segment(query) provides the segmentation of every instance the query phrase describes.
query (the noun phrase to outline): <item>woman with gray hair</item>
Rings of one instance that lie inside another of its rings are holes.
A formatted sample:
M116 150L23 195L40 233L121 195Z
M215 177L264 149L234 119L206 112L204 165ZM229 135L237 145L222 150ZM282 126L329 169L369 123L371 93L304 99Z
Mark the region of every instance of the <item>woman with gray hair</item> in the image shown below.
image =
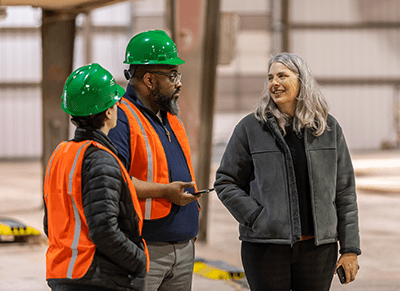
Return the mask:
M281 291L298 290L329 290L333 276L337 269L344 271L344 284L354 280L358 270L357 256L361 254L358 223L358 217L354 173L350 156L341 127L334 117L328 114L328 105L307 65L297 54L281 53L271 59L268 68L268 78L262 100L255 112L242 119L236 127L229 141L217 172L215 186L219 198L239 223L242 261L246 276L252 291L267 290ZM339 241L341 255L338 261L338 245Z

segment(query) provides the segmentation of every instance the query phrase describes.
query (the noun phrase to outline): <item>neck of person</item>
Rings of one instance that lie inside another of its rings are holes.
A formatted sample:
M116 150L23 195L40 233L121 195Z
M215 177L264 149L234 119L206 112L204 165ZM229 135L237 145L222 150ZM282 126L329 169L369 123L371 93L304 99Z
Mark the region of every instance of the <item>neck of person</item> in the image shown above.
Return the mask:
M104 122L104 127L103 125L100 129L107 137L109 132L113 127L114 129L115 125L112 120L106 117L106 120Z
M285 106L286 105L282 105L277 108L283 113L288 115L293 118L295 115L296 106L295 105L291 105Z
M101 127L100 130L106 135L108 135L109 131L113 128L108 126L104 125L106 126Z

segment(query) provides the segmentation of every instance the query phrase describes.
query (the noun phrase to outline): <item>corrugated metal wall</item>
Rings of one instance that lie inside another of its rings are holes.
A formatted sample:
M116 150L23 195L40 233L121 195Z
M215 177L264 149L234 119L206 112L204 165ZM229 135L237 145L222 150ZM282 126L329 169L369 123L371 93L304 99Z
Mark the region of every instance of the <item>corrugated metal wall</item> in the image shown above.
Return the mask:
M29 7L7 7L7 18L0 21L0 107L2 111L0 118L0 159L29 158L40 158L42 154L42 116L41 75L42 71L40 26L41 22L41 9ZM134 33L152 28L165 29L165 17L166 5L164 0L143 1L130 1L94 10L90 16L91 24L85 28L86 17L80 14L76 20L78 29L75 44L74 69L90 62L97 62L110 71L121 85L127 85L122 72L128 66L123 64L125 48L130 38ZM71 124L70 135L72 136L74 128ZM85 29L88 29L88 39L86 39ZM85 47L89 40L89 50Z
M23 158L40 157L42 150L42 118L40 81L41 81L41 51L40 28L41 10L27 7L9 7L7 10L8 17L0 22L0 106L2 113L0 116L0 158Z
M143 0L139 1L129 1L94 10L91 14L92 23L90 29L90 45L91 49L89 59L85 60L85 37L84 32L80 30L77 36L75 45L74 68L77 68L89 62L98 62L105 68L111 72L118 82L125 87L126 81L123 75L123 70L128 67L123 63L126 46L133 34L152 28L155 29L166 29L165 19L166 7L164 0L160 0L148 1ZM77 25L82 28L85 22L81 14L77 19Z
M383 143L388 142L395 144L397 140L395 117L399 109L393 105L397 92L397 87L400 83L400 55L398 51L400 44L400 1L392 0L383 1L367 0L342 0L336 1L322 0L307 0L303 1L291 1L290 12L291 29L290 34L290 50L299 54L307 61L317 79L321 80L322 89L331 106L331 112L339 121L343 127L350 149L369 149L380 148Z
M350 149L377 149L384 141L397 142L395 117L399 110L395 102L399 101L400 57L398 50L400 42L400 11L400 1L394 0L379 1L375 0L291 0L289 8L290 31L289 36L290 51L298 53L306 60L319 81L331 107L331 112L342 124ZM0 158L40 157L42 149L41 98L41 45L40 34L41 10L28 7L7 7L8 18L0 21L0 107L3 113L0 117ZM270 57L271 41L269 23L271 0L252 0L252 5L239 0L221 0L222 11L237 13L240 17L240 28L237 34L235 56L230 65L220 65L218 69L217 104L214 132L214 143L226 142L236 122L244 115L252 111L259 101L266 77L267 64ZM126 2L94 10L90 16L91 23L87 28L85 15L77 18L78 31L75 46L74 69L89 62L98 62L114 75L118 83L125 86L123 56L127 42L134 33L152 28L166 29L166 0L138 1Z

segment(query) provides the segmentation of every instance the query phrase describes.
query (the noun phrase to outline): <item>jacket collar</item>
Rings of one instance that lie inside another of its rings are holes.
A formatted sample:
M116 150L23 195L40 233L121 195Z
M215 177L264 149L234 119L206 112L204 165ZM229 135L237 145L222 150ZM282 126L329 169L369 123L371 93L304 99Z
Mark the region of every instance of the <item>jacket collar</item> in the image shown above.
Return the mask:
M94 130L81 128L77 128L75 131L75 135L72 141L79 142L87 140L92 140L98 142L109 149L115 154L117 155L118 153L117 149L113 142L99 129Z

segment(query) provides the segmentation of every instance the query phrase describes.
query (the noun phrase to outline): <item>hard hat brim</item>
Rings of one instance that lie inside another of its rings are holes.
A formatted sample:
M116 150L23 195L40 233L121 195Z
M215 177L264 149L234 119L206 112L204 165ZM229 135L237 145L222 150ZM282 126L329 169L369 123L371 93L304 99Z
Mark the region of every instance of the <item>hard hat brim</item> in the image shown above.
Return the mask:
M185 61L184 61L178 57L173 59L162 61L155 60L143 61L129 61L125 60L124 62L125 64L142 65L181 65L185 63Z

